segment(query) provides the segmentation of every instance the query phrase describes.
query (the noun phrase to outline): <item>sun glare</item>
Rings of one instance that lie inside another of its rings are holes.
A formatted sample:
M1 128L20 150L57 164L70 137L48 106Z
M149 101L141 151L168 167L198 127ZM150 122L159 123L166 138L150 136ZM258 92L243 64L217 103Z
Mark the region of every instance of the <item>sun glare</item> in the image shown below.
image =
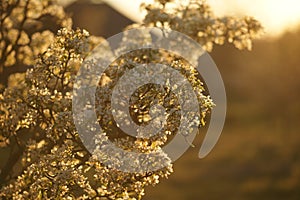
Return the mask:
M265 3L264 8L265 15L264 19L268 24L269 22L270 29L276 31L276 32L280 32L285 29L290 29L296 26L300 26L300 1L298 0L288 0L282 1L266 0Z
M300 1L298 0L244 0L238 0L240 1L232 0L208 0L214 9L216 14L219 15L229 14L236 15L251 15L260 20L265 28L267 35L277 35L283 32L288 29L292 29L300 25Z

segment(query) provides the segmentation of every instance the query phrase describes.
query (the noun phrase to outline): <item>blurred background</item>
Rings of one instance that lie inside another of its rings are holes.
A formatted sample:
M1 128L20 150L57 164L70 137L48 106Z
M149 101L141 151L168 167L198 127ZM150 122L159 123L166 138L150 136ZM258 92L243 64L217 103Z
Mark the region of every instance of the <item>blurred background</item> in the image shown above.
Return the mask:
M190 148L174 165L174 173L155 187L147 187L145 200L157 199L188 200L205 199L209 200L230 199L273 199L300 199L300 133L299 129L300 117L300 1L296 0L251 0L242 0L238 1L228 0L209 0L217 15L252 15L261 21L265 28L265 34L260 40L256 40L252 51L239 51L230 45L216 46L211 54L223 77L227 93L228 107L227 116L223 132L218 143L210 154L202 160L198 158L199 147L206 132L204 128L194 142L196 148ZM135 21L141 21L143 15L139 9L140 0L124 1L114 0L100 1L96 0L82 1L65 0L61 2L72 17L74 26L86 29L92 34L106 38L120 32L124 28Z

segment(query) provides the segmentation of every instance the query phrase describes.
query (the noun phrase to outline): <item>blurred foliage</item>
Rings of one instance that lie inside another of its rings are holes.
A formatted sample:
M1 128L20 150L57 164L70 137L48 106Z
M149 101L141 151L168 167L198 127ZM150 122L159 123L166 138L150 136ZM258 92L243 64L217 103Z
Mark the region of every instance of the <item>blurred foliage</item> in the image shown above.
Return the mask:
M91 49L103 39L90 36L86 30L70 30L71 20L66 15L61 7L57 6L54 1L11 0L1 2L1 70L4 75L6 70L21 67L25 69L34 64L33 68L27 70L26 74L16 74L14 70L10 73L12 82L0 96L0 143L2 150L7 152L8 157L1 168L0 181L3 186L0 192L1 199L141 199L144 194L144 188L148 185L156 185L161 177L168 177L172 171L172 165L152 173L125 173L106 166L101 163L83 146L73 122L72 113L72 93L75 76L83 60ZM203 45L210 51L213 47L212 43L223 44L226 39L240 49L246 48L250 50L252 39L256 37L261 28L260 24L251 18L238 19L229 17L221 18L214 18L208 5L203 1L193 2L185 6L180 3L172 4L176 12L167 10L169 1L158 1L154 4L145 6L148 13L142 26L150 26L167 27L185 33ZM183 73L192 84L195 90L199 90L198 96L202 113L200 121L204 124L205 117L214 103L204 93L204 89L197 73L186 61L174 55L161 51L153 51L147 50L143 52L133 52L115 61L105 73L107 80L114 80L125 70L131 68L131 63L165 62ZM100 112L98 116L100 124L105 128L107 136L117 144L132 151L149 152L159 149L175 134L178 123L178 116L175 111L168 124L161 134L151 139L133 139L124 135L109 116L110 111L109 104L100 104L103 108L104 114ZM131 102L131 115L137 123L146 124L149 119L149 109L154 95L158 101L169 109L173 107L178 109L178 103L172 93L165 87L166 94L158 88L149 85L138 90ZM99 84L99 100L106 100L111 89L116 84L112 81L107 84ZM54 27L63 27L54 37L52 26L48 27L49 22L55 22ZM108 118L103 116L108 113Z
M68 17L61 6L57 5L54 0L3 0L0 4L0 66L1 80L0 84L7 87L8 81L8 77L13 74L19 72L25 72L28 67L33 65L34 61L41 52L42 54L53 41L54 35L60 27L66 27L70 28L72 24L71 18Z

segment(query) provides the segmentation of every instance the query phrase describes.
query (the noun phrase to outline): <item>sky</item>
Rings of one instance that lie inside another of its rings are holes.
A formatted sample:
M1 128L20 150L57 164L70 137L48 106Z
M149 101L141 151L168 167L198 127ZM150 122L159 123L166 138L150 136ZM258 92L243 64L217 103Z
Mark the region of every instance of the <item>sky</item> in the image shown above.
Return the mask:
M265 29L266 36L275 36L279 35L288 29L290 30L295 28L296 26L300 27L300 0L206 0L211 6L216 16L229 15L238 16L242 15L246 15L253 16L260 21L261 21ZM141 22L143 18L143 14L138 6L143 2L153 2L153 0L89 0L95 3L105 2L112 6L115 9L132 20L137 22ZM63 0L63 2L71 2L75 0Z
M251 15L260 20L265 28L267 35L277 35L283 32L288 29L292 29L296 27L300 27L300 0L225 0L208 0L211 4L214 9L216 14L221 15L227 14L236 15Z

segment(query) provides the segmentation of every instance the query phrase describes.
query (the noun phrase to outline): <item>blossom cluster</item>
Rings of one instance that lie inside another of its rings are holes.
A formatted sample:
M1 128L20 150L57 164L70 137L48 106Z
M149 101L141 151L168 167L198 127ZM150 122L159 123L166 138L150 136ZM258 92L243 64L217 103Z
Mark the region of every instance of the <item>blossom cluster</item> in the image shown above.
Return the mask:
M7 151L9 155L0 171L0 183L4 185L0 190L0 199L141 199L145 194L145 186L158 184L161 178L167 178L173 171L171 162L167 155L162 153L157 153L157 161L166 164L157 171L145 171L137 169L136 173L121 171L100 161L112 158L102 152L97 152L101 147L92 152L85 147L73 121L72 105L76 76L84 60L99 42L106 42L102 38L90 36L87 31L79 29L71 30L71 20L53 0L7 0L1 2L0 29L0 70L4 73L6 68L20 66L27 70L25 74L13 75L14 82L0 94L0 144L1 150ZM205 125L206 116L214 105L201 80L201 74L191 65L190 61L172 53L161 49L142 49L124 54L110 64L101 77L95 95L97 120L105 132L94 141L106 139L112 141L116 146L129 152L136 152L146 154L158 152L176 135L182 118L189 118L189 116L181 116L181 108L179 100L171 89L180 85L170 86L167 82L164 86L148 84L136 89L130 99L129 113L133 121L140 126L145 126L153 120L153 104L163 105L167 113L166 124L158 134L148 138L135 138L122 131L114 119L111 108L112 91L122 76L128 71L141 64L158 63L166 65L179 72L191 84L199 104L200 117L195 119L191 124L198 127ZM153 26L173 29L188 35L209 50L213 49L213 44L223 44L226 40L240 49L251 48L251 42L261 30L261 25L255 20L249 17L239 19L231 17L215 18L205 1L195 1L185 4L179 1L158 0L153 5L143 5L147 12L143 25L133 26ZM117 51L121 52L130 45L138 47L140 42L147 42L150 38L124 35L123 42ZM108 44L98 52L107 57L114 53ZM47 24L54 22L60 28L55 36ZM185 136L189 134L190 127L186 127Z
M200 43L206 50L211 51L214 44L223 45L226 41L233 44L237 49L246 49L251 50L252 46L252 40L260 36L262 32L262 25L257 20L252 17L246 16L241 18L230 16L220 17L216 17L205 0L193 1L167 0L156 0L154 4L143 4L143 6L147 12L144 22L146 26L152 26L168 28L184 33Z

